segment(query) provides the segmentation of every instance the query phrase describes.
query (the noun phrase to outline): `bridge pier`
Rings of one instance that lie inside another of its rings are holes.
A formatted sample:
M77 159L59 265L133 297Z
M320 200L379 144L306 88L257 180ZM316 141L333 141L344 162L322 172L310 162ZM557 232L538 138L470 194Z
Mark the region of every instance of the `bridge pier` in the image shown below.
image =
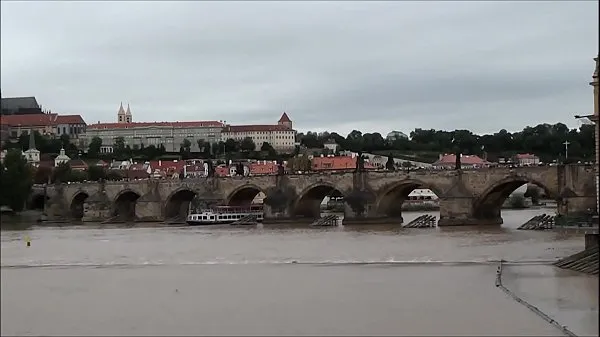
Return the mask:
M473 207L474 198L470 196L456 196L454 197L443 197L439 199L440 211L440 217L438 222L438 226L452 226L475 225L499 225L503 223L499 213L496 216L495 212L484 218L475 218Z
M162 210L163 206L160 201L153 201L143 200L141 201L137 201L135 207L135 215L136 221L146 221L150 222L157 221L163 221Z
M44 210L47 220L54 221L62 221L67 220L68 216L69 205L65 202L64 189L64 184L54 185L55 192L51 198L46 202Z
M138 221L146 221L150 222L155 221L164 221L163 212L163 204L161 200L161 197L158 191L154 189L152 189L148 192L135 201L135 219Z
M105 221L111 218L112 214L112 204L105 191L101 189L98 192L89 197L84 201L83 208L84 209L83 214L82 221L87 222L98 222Z
M573 197L563 198L558 202L558 213L562 215L568 215L587 214L590 210L594 211L596 207L596 195L590 195L588 196L577 196Z
M291 215L289 207L281 208L276 208L266 204L263 205L264 214L264 218L263 223L269 223L288 222L296 219Z

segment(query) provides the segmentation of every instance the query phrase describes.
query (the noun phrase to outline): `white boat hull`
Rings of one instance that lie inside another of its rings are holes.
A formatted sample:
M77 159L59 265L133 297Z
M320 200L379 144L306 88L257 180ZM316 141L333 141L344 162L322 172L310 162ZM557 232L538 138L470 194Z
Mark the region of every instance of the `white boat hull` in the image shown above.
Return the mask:
M232 224L242 220L247 219L251 216L253 216L251 222L262 222L264 215L261 211L253 210L251 209L247 211L236 208L224 208L223 211L204 210L198 213L193 213L188 215L186 222L188 225L199 226ZM242 221L240 224L244 224Z
M191 226L201 226L222 225L228 225L238 221L239 220L226 220L212 221L192 220L187 220L186 223ZM258 222L262 222L262 218L256 221Z

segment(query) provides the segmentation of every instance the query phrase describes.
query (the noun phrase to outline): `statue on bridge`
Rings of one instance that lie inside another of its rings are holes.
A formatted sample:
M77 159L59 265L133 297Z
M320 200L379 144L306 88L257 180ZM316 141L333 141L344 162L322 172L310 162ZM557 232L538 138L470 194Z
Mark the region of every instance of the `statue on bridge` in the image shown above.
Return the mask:
M357 155L355 172L363 172L364 170L364 157L362 156L362 152L359 151Z
M285 173L285 168L282 159L277 159L277 175L284 175Z
M209 160L204 161L204 166L205 176L208 177L214 177L215 171L214 166L212 160L208 159Z

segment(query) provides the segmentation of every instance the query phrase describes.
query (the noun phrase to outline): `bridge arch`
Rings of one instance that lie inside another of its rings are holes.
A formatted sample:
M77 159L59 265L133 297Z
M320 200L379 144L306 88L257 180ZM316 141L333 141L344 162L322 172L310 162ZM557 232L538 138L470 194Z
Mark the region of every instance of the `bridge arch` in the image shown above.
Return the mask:
M113 217L119 220L126 221L131 221L135 219L135 208L137 200L140 198L140 194L130 189L121 190L115 197L113 204Z
M80 190L75 193L71 199L70 206L70 215L73 219L77 220L81 220L84 215L84 206L85 200L90 196L87 192Z
M237 206L250 205L257 195L261 192L266 195L266 192L260 187L254 184L246 184L237 188L228 195L225 201L227 205L233 206Z
M391 184L380 192L377 198L375 206L377 214L389 217L395 217L402 221L402 207L404 202L409 199L409 194L416 189L428 189L434 193L436 198L438 198L443 195L443 191L438 187L434 185L418 179L413 179L412 178L398 181ZM428 196L433 199L434 196Z
M502 223L501 210L503 205L513 192L525 184L532 184L540 188L548 199L558 199L558 191L554 191L541 181L522 175L506 177L493 183L488 187L474 200L473 207L473 214L476 219L484 220L487 222Z
M345 196L343 192L333 184L328 182L318 182L310 185L300 192L296 200L293 204L292 211L293 215L299 217L311 218L315 219L320 217L321 211L321 204L326 197L343 197ZM333 210L342 211L343 213L343 210L338 208Z
M38 210L43 210L44 208L45 203L49 200L49 197L48 197L43 194L38 194L40 193L32 195L29 201L29 209Z
M172 192L167 198L165 203L164 212L165 219L169 219L180 218L184 219L187 217L188 211L190 204L193 200L196 197L197 193L191 189L186 187L182 187Z

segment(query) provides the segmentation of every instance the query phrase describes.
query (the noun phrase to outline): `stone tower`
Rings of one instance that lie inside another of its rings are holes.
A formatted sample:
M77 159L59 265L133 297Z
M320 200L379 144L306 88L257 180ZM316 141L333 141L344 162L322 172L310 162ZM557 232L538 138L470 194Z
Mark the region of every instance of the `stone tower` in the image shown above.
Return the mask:
M117 118L118 123L127 123L126 118L126 114L124 109L123 106L122 102L121 102L119 110L117 115L118 119Z
M293 129L293 124L291 120L288 116L286 112L284 112L278 122L278 125L283 125L289 128L289 129Z
M127 109L125 115L126 124L127 123L131 123L132 121L132 116L130 108L130 106L131 105L127 104Z

